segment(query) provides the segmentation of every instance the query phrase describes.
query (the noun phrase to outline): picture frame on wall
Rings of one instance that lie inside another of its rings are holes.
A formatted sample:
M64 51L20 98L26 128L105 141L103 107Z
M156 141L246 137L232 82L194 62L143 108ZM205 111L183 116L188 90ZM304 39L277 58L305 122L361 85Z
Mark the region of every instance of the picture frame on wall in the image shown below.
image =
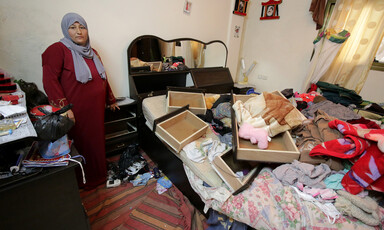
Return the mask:
M233 13L238 15L245 16L246 16L247 5L248 5L249 0L236 0L235 3L235 7Z
M282 3L282 0L270 0L267 2L262 2L262 8L260 20L275 19L279 19L280 17L278 14L278 5Z

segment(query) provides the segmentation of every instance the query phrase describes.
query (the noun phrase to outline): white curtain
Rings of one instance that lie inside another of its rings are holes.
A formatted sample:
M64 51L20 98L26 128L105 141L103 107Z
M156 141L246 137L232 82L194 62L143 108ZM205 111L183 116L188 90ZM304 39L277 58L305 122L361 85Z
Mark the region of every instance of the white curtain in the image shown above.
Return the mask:
M334 9L327 28L337 31L341 31L346 30L351 34L347 41L341 46L330 66L320 77L320 81L324 81L329 83L336 84L359 93L363 87L374 58L382 39L384 31L384 0L338 0ZM313 73L309 73L306 82L312 80Z

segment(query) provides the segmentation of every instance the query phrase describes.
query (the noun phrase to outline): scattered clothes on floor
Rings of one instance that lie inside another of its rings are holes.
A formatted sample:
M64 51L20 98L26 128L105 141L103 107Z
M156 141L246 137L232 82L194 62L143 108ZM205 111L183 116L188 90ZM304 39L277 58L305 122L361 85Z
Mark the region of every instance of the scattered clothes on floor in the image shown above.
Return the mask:
M146 185L149 180L150 179L152 178L152 174L150 173L146 173L142 174L138 174L135 179L130 181L134 186L141 186Z
M160 194L161 194L165 192L171 187L172 187L172 183L169 179L168 177L164 176L160 178L157 181L156 189L159 195Z
M210 226L206 229L209 230L245 230L247 229L247 225L243 223L239 222L220 213L210 208L209 217L206 223Z
M147 162L139 152L137 143L132 145L128 146L128 148L122 153L118 162L118 164L119 172L117 176L119 180L125 181L129 181L133 180L136 176L138 174L143 174L147 172L149 172L148 164Z
M139 153L137 143L132 145L128 146L126 150L121 154L117 162L109 162L107 167L108 171L108 175L107 179L110 183L114 182L114 184L108 187L115 187L121 184L116 185L115 181L119 180L121 183L133 181L136 181L137 175L141 175L147 173L150 175L149 170L148 163L143 156ZM143 179L139 179L141 177L137 178L137 179L142 182L132 182L138 185L144 183Z

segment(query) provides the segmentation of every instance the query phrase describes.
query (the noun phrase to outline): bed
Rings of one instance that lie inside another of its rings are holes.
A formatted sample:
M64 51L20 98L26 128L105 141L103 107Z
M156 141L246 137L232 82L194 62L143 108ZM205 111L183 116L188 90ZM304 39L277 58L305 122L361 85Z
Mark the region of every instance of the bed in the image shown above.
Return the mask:
M140 146L172 182L190 201L198 210L206 215L209 208L213 209L235 220L246 224L256 229L379 229L367 225L353 218L325 215L322 208L314 202L302 200L292 186L283 185L272 172L273 168L265 167L259 172L248 188L235 196L232 192L208 162L201 164L195 163L188 159L184 151L177 153L157 137L153 131L153 125L156 119L166 114L166 91L167 86L203 88L211 93L224 94L230 92L231 84L223 85L219 78L211 82L197 82L191 70L182 70L174 73L150 73L130 74L130 87L131 97L137 100L138 104L139 136ZM381 227L384 223L384 209L380 208L379 211ZM217 138L211 129L207 129L206 137ZM136 40L128 49L128 59L132 56L131 47L135 46ZM206 69L211 70L211 68L197 69L204 73ZM222 73L222 66L218 71ZM212 68L216 71L216 67Z

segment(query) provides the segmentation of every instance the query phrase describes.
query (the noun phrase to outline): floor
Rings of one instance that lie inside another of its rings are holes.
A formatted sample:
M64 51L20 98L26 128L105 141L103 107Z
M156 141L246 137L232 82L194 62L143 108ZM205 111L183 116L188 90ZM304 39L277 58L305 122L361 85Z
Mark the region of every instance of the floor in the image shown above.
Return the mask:
M193 207L187 198L174 186L170 188L165 192L161 194L157 191L157 179L153 178L147 182L145 186L134 186L129 182L124 182L119 186L112 188L107 188L106 185L102 185L92 190L80 190L80 194L92 229L207 229L206 218ZM140 154L145 158L148 163L151 172L156 166L148 156L140 149ZM120 156L114 156L107 158L108 162L118 162Z

